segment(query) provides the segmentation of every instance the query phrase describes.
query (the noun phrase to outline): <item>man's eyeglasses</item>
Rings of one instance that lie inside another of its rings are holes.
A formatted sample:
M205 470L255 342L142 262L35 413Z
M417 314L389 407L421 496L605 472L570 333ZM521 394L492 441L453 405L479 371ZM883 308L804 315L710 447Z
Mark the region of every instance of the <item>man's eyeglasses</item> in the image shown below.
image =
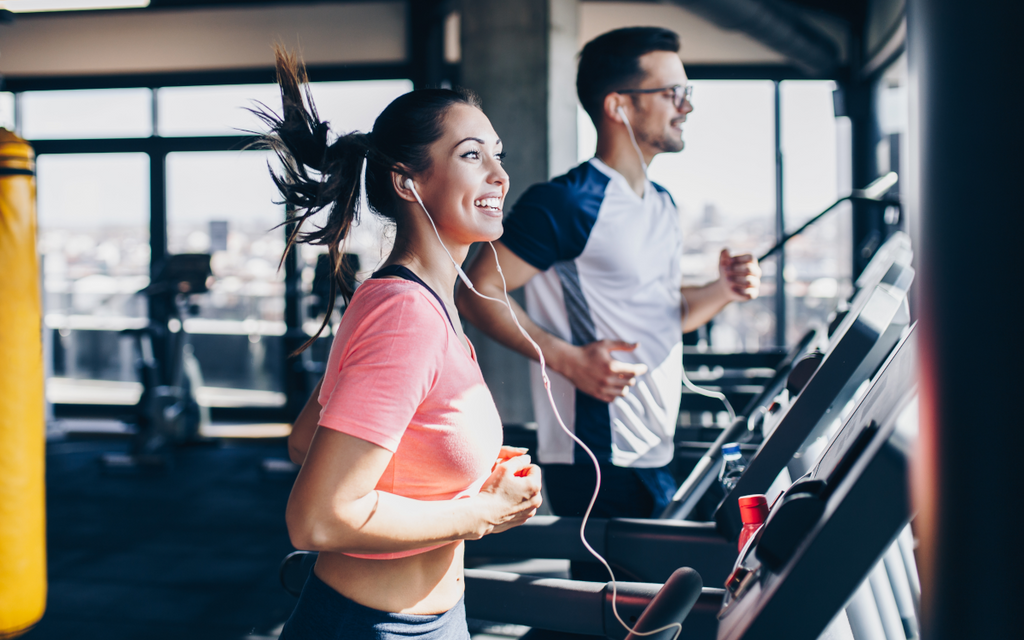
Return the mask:
M622 94L651 94L668 92L672 92L673 96L672 100L675 107L678 110L682 109L684 101L692 103L693 86L688 84L686 86L680 85L675 85L667 87L648 89L622 89L614 92Z

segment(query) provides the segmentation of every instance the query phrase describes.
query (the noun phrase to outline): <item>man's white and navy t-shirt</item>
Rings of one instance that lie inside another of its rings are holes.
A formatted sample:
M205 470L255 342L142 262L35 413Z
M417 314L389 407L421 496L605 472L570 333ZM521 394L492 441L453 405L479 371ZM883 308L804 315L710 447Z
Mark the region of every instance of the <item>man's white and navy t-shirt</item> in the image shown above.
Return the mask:
M619 466L643 468L662 467L671 461L674 449L673 438L680 405L682 380L681 306L681 267L682 242L676 206L665 188L649 182L641 199L620 174L595 158L548 182L530 187L517 202L506 219L501 243L541 272L526 284L527 313L540 327L579 347L601 339L640 342L636 351L614 351L613 357L622 361L647 364L648 370L627 395L607 404L575 389L565 377L548 370L557 407L567 426L602 460ZM583 462L585 455L558 425L544 389L538 363L532 363L531 385L538 430L538 457L543 464Z

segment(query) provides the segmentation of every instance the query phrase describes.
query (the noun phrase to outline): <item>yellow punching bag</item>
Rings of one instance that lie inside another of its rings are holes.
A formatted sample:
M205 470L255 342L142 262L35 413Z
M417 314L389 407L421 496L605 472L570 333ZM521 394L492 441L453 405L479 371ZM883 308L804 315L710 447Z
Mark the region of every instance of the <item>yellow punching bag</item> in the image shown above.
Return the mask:
M36 246L34 151L28 143L0 127L0 638L15 637L28 630L40 620L45 609L46 587L44 461L45 457L44 380L42 353L40 284Z

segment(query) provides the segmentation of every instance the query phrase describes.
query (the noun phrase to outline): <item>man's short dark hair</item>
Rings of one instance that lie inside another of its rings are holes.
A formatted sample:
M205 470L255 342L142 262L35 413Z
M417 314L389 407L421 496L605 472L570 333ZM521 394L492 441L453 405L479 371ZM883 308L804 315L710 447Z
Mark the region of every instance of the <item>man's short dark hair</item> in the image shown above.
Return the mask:
M643 72L639 65L639 57L654 51L666 51L678 53L680 46L679 36L671 30L658 27L630 27L607 32L588 42L580 53L577 78L577 91L580 102L595 124L599 125L604 99L608 94L618 89L631 88L643 78Z

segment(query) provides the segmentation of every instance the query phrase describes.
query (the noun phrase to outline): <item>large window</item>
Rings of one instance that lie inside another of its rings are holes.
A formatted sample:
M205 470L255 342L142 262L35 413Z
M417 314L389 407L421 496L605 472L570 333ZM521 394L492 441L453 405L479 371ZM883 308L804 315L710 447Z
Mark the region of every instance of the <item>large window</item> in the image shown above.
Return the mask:
M737 253L761 254L775 243L777 218L775 92L780 90L783 170L783 211L786 229L793 229L849 189L849 124L833 115L831 82L714 81L694 79L693 110L684 126L685 149L680 153L658 155L649 167L650 178L668 189L678 206L684 238L683 279L688 284L701 284L717 278L717 256L723 247ZM849 294L849 215L839 212L787 246L785 274L777 274L775 259L765 260L760 299L728 307L713 321L709 339L716 348L729 351L752 351L777 346L776 295L786 295L787 313L786 339L791 343L811 325L823 323L838 298ZM579 110L580 161L593 156L597 136L588 115ZM780 294L779 279L787 283Z
M188 136L231 135L260 129L261 123L248 109L265 106L275 111L280 112L280 95L275 85L227 85L229 86L170 87L157 90L157 132L163 136ZM372 80L374 81L321 82L310 84L311 91L321 119L329 122L336 133L356 130L369 131L378 114L396 97L411 90L413 85L408 80Z
M678 154L660 154L651 165L650 177L668 189L679 206L684 237L684 278L687 283L699 284L717 278L718 255L723 247L734 253L757 253L774 235L775 206L774 129L774 87L771 81L694 81L694 109L684 125L685 150ZM724 350L754 351L773 344L775 328L772 301L774 286L773 263L766 263L763 295L753 302L729 306L712 325L711 343Z
M137 138L151 135L153 131L152 104L152 92L147 89L117 89L113 90L87 90L27 92L20 95L18 113L20 134L28 140L58 139Z
M833 83L829 81L787 81L781 83L781 142L784 166L784 210L787 229L795 229L839 198L851 190L851 146L849 118L836 118L833 114ZM786 246L787 339L792 344L810 326L822 324L840 301L849 297L852 291L852 212L849 203L844 203L792 240Z
M259 122L246 108L256 108L260 103L280 109L280 97L275 85L240 85L160 88L156 91L157 109L157 134L167 137L226 135L236 135L242 132L259 130Z
M145 296L137 293L149 284L151 248L150 229L154 222L165 230L168 253L210 253L214 278L209 293L193 297L195 312L184 321L202 368L205 386L198 391L200 402L213 406L282 406L285 402L285 271L279 266L285 243L285 211L267 171L278 162L270 152L246 148L247 135L265 126L248 109L261 103L279 111L281 102L275 84L74 91L42 91L0 95L0 120L17 113L18 131L38 148L39 245L43 258L45 323L54 334L47 397L54 403L132 404L140 395L133 341L119 331L144 326L150 320ZM391 100L413 88L406 80L313 83L312 91L321 115L338 132L370 129L376 116ZM348 248L359 255L364 269L373 269L387 246L385 232L370 220L355 233ZM299 304L307 310L318 251L305 248L299 253L298 284L307 297ZM165 194L162 202L151 221L151 193ZM306 331L316 330L306 312Z
M286 330L284 319L284 273L278 266L285 244L283 230L274 228L284 219L284 211L268 173L268 162L274 158L268 151L182 152L168 154L166 166L168 253L210 253L213 278L208 293L193 297L199 312L183 321L202 369L205 384L204 399L214 406L238 402L243 396L249 405L284 405L281 355L279 342ZM251 391L240 397L239 390Z
M46 155L37 158L39 247L42 260L45 326L54 333L52 361L53 375L48 382L48 397L55 402L133 402L139 392L130 341L120 338L119 330L144 327L148 319L145 297L136 293L149 283L149 157L143 153Z

